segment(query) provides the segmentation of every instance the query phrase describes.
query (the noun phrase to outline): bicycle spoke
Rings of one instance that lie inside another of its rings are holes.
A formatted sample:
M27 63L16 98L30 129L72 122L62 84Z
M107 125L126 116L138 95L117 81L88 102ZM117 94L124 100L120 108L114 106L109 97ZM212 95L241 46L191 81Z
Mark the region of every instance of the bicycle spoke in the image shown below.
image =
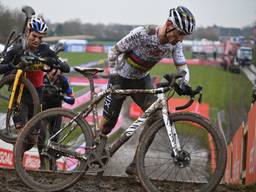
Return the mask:
M24 181L31 187L35 188L40 185L44 190L63 189L73 184L86 170L87 165L86 158L88 152L87 148L91 146L91 140L88 140L85 129L78 124L76 120L71 124L69 123L73 116L66 115L64 108L64 114L54 112L53 115L45 113L45 117L40 115L40 118L33 121L25 128L27 131L21 135L17 142L22 145L19 150L25 150L25 153L20 152L17 156L21 156L19 163L16 163L16 169L19 169L18 173L25 177ZM75 128L71 132L68 130ZM58 130L63 130L59 132Z
M161 192L164 191L168 192L181 191L183 192L188 191L198 191L202 192L207 190L208 185L210 182L214 182L221 178L221 176L217 174L216 170L219 165L216 158L221 154L214 140L210 140L208 135L209 133L207 129L200 124L193 123L185 118L181 118L177 121L173 118L175 122L175 126L178 136L181 148L177 157L172 154L172 149L169 145L169 140L167 134L162 134L166 131L164 125L164 124L156 126L143 138L145 143L141 143L138 154L144 159L140 159L141 166L138 171L141 171L141 179L143 179L143 186L149 191L157 191ZM201 123L201 119L199 119L198 123ZM152 136L154 139L150 139Z
M0 80L0 91L1 95L0 98L0 114L1 118L0 127L0 139L1 139L8 143L15 143L17 136L17 131L14 125L18 124L22 126L26 124L27 120L37 113L38 113L40 106L38 95L34 87L29 80L25 79L27 78L20 77L19 82L15 90L12 90L12 86L16 77L14 73L6 76ZM10 99L13 98L13 100ZM22 89L21 87L22 84Z

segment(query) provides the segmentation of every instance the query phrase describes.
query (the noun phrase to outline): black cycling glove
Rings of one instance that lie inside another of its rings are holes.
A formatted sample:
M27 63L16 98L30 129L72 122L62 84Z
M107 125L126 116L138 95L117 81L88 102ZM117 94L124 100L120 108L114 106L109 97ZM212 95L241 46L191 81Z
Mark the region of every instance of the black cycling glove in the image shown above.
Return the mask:
M56 68L57 64L57 60L56 59L52 57L48 57L48 59L47 57L45 63L51 67Z
M0 64L0 74L4 74L9 72L13 70L13 66L8 64Z
M59 64L59 69L64 73L69 73L70 72L70 68L67 62L62 62L62 60Z
M192 93L192 88L184 81L179 84L175 84L175 86L174 84L175 90L178 94L178 95L182 96L180 95L191 95Z

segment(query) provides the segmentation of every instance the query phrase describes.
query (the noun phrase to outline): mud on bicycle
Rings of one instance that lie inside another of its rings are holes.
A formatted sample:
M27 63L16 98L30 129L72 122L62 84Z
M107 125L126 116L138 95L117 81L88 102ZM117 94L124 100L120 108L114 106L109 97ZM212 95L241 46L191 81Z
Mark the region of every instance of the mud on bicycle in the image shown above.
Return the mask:
M17 135L16 131L17 131L14 125L14 120L17 115L22 112L21 107L22 109L22 99L25 95L30 98L31 98L30 103L33 108L33 112L32 116L41 111L40 100L36 90L32 83L26 78L26 71L33 69L37 69L42 70L46 72L52 69L53 66L45 70L45 65L47 65L47 58L39 57L29 54L31 55L25 55L21 57L21 61L18 65L12 66L13 70L10 74L4 77L0 80L0 115L1 113L0 120L0 128L1 126L0 135L1 139L8 143L15 143ZM54 68L60 68L57 64Z
M60 108L56 108L44 111L33 117L26 125L17 140L14 151L15 157L15 167L18 174L24 183L36 191L61 191L75 184L85 173L92 176L92 178L105 170L108 162L113 154L128 140L133 136L138 127L144 126L149 126L142 131L142 135L136 153L136 165L138 177L142 185L146 191L174 191L202 191L200 192L212 191L220 181L224 173L227 158L225 141L222 132L211 125L209 120L197 114L186 112L178 112L172 113L168 111L168 100L171 99L175 91L176 79L181 77L181 75L168 75L164 76L167 81L159 85L158 88L141 90L116 89L110 88L98 93L94 92L93 76L98 72L102 72L102 69L94 68L76 68L74 69L89 79L91 91L91 101L78 113L71 110ZM110 146L106 145L107 139L103 136L94 137L98 124L90 125L85 118L92 112L94 115L95 122L97 122L97 113L96 109L97 105L106 95L112 94L128 95L132 93L143 94L156 94L158 98L140 117L131 124L121 136L114 141ZM57 161L58 166L57 170L39 170L38 150L36 145L28 151L24 149L28 142L27 138L37 127L38 122L43 122L44 129L48 130L47 119L54 117L60 117L62 121L61 128L58 132L45 140L43 151L41 153L49 158L54 157ZM194 91L191 87L190 96L191 98L188 104L177 109L183 109L190 106L193 102L196 95L200 94L202 90L199 86ZM148 124L147 123L159 110L161 115L158 119ZM58 136L58 140L53 141L55 136ZM164 184L168 186L163 188Z

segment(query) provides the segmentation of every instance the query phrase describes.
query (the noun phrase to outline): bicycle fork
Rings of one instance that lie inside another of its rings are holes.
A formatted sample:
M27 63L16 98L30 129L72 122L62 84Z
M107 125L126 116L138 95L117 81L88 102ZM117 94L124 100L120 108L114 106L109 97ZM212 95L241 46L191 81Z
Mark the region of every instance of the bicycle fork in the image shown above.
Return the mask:
M12 88L11 95L8 106L8 111L10 111L13 105L15 95L18 84L20 79L23 72L23 71L19 69L16 74L14 83ZM17 104L20 104L22 95L23 93L24 88L24 84L21 84L20 86L19 93L17 99Z
M9 100L7 113L6 118L6 125L8 134L12 133L11 132L9 128L10 124L10 121L9 121L11 117L12 109L13 105L16 92L17 87L23 72L21 69L18 69L16 74L15 78L11 92L10 100ZM21 100L23 93L24 88L24 84L21 83L19 90L18 97L17 95L16 101L16 105L19 106L21 102Z
M175 125L174 123L170 121L168 110L167 100L165 95L166 94L162 93L158 95L158 96L162 102L162 114L163 118L167 133L172 149L173 153L173 156L176 157L179 155L179 151L181 151L181 147L180 144L176 130Z

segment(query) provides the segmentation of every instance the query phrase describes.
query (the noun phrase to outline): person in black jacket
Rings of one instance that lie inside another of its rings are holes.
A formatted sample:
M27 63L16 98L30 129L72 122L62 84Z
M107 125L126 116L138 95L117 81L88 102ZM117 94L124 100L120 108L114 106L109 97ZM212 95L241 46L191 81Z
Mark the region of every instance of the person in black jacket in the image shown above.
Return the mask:
M22 46L18 43L11 47L5 55L0 65L0 74L4 74L8 73L13 70L13 66L19 64L21 56L29 52L37 56L47 58L46 61L47 65L52 66L58 66L62 72L68 73L71 70L67 63L61 61L56 54L46 43L42 43L42 41L47 32L48 27L47 27L46 23L42 18L38 17L32 17L29 22L26 32L26 51L22 49ZM16 114L13 119L17 132L21 132L20 131L28 120L32 118L33 112L33 107L31 101L31 97L28 91L24 90L21 102L21 113ZM42 96L43 78L44 72L38 68L34 68L26 72L26 78L30 80L36 89L41 103L42 101Z

